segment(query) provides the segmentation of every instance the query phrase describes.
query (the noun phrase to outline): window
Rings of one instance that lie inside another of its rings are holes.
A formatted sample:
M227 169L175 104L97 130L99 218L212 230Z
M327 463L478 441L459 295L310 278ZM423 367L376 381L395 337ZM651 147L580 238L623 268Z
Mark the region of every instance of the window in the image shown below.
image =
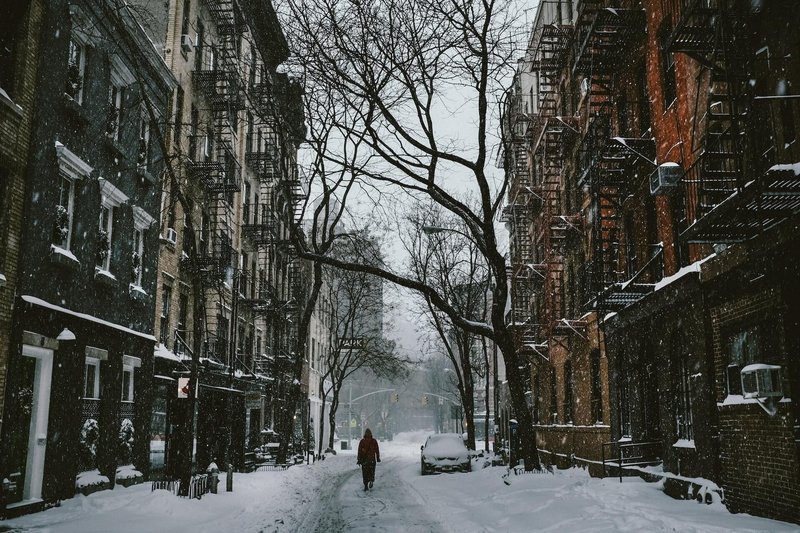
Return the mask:
M600 349L594 349L591 354L590 359L592 386L591 393L592 409L592 413L595 423L603 423L602 387L600 363Z
M197 23L197 31L196 40L195 44L198 49L198 53L195 53L195 63L194 70L198 71L202 70L203 62L203 58L206 53L205 40L205 29L203 24L198 18Z
M693 428L691 380L686 351L682 351L679 355L677 376L679 381L677 385L677 397L675 403L675 415L677 435L679 439L694 440Z
M100 376L100 360L93 357L85 357L84 398L91 399L100 399L100 394L99 380Z
M97 258L96 266L101 269L106 271L110 271L111 246L113 231L113 219L114 207L107 205L102 205L100 210Z
M199 111L193 104L190 109L190 125L189 146L188 150L190 158L195 161L199 160L197 152L197 141L199 125Z
M183 35L189 35L190 18L190 14L191 0L183 0L182 18L181 33Z
M139 127L139 146L137 162L140 169L147 170L151 160L150 121L146 110L143 110Z
M144 233L142 229L136 228L134 231L133 243L132 262L132 283L137 286L141 287L142 283L142 273L143 269L142 265L144 252Z
M53 243L61 248L70 249L72 242L73 218L74 212L75 190L77 180L87 178L94 170L60 142L56 141L55 148L58 159L59 171L59 196L56 208L56 218L54 226L54 234Z
M217 341L215 353L221 358L224 359L227 353L228 335L229 322L227 317L220 314L217 317Z
M726 341L728 354L727 381L728 394L735 395L742 395L740 370L749 364L758 363L772 363L779 357L780 339L780 333L777 325L778 321L769 319L762 322L755 322L751 321L727 334Z
M178 86L176 91L175 114L175 119L173 137L173 143L180 148L181 136L183 129L183 119L184 97L184 92L182 87Z
M26 17L29 6L29 2L3 2L0 8L0 20L3 20L4 27L4 31L0 32L0 85L7 94L12 97L14 96L14 82L15 58L17 45L18 31L13 30L22 27L24 18Z
M109 108L106 126L106 133L108 137L119 142L120 134L120 126L122 119L122 113L125 91L125 87L112 84L109 90Z
M75 181L63 175L60 176L59 200L58 200L54 240L54 244L60 247L69 250L71 245L74 209Z
M179 353L184 353L184 344L188 342L188 312L189 296L187 292L181 290L179 294L179 300L178 321L176 327L176 335L180 337L176 342L175 350Z
M141 367L141 360L140 358L127 355L123 355L122 380L121 400L124 402L133 402L135 399L135 369Z
M631 418L628 388L629 384L623 372L619 372L617 375L617 402L618 420L621 437L631 437Z
M107 271L111 271L111 259L112 255L114 234L113 230L115 209L128 201L128 197L107 180L100 178L99 180L101 192L101 203L99 217L97 256L96 264L97 268Z
M661 52L662 83L663 99L663 103L665 111L669 107L676 98L676 72L675 57L673 53L669 52L668 41L672 32L671 21L667 16L660 30Z
M79 104L83 103L85 75L85 45L71 38L69 45L69 50L67 76L65 92L72 100Z
M123 365L122 382L122 401L126 402L130 402L134 401L134 366Z
M567 361L564 365L564 404L565 422L569 424L573 424L574 415L573 408L573 394L574 388L572 367L571 366L571 361Z
M142 286L144 267L144 256L146 248L145 245L146 235L145 231L154 224L155 219L139 206L133 206L134 225L133 244L131 259L131 271L132 283L138 287Z
M160 321L160 342L166 346L168 345L169 337L169 317L171 308L172 288L168 285L163 285L162 290L162 301Z

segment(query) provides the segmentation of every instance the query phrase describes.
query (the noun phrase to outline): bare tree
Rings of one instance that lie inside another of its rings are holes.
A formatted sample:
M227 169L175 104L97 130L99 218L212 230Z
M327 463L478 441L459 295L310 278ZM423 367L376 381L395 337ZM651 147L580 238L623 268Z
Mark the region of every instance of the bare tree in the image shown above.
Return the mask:
M476 245L458 224L459 218L445 215L433 204L419 210L409 217L408 234L404 242L410 257L410 268L415 279L427 284L442 294L460 315L471 321L481 321L486 315L487 270L481 254ZM427 297L422 297L421 313L427 317L427 326L434 334L436 344L449 362L451 367L453 384L458 392L463 414L467 425L467 443L471 449L475 449L474 401L476 386L476 377L483 375L483 359L479 344L482 337L454 324L447 314L437 309Z
M330 387L325 392L324 400L329 396L331 400L329 446L333 448L333 442L337 410L340 404L340 394L345 381L361 369L368 369L378 377L402 377L407 371L406 366L408 362L401 358L395 350L395 343L383 337L383 313L391 307L385 304L383 298L383 279L360 271L336 270L332 277L331 301L335 302L333 313L333 326L339 342L331 344L325 360L325 376L330 382ZM350 235L337 251L336 256L353 258L372 264L381 264L379 250L374 239L360 235Z
M509 292L504 253L495 227L506 186L504 179L493 180L488 171L492 150L493 117L503 95L503 84L512 71L513 26L508 1L370 0L287 0L287 32L311 99L323 93L345 112L328 117L342 133L337 146L310 146L323 160L349 169L365 190L380 196L395 194L407 203L411 199L427 198L460 219L486 262L493 286L490 321L476 321L462 315L437 288L386 267L349 261L301 248L301 256L344 269L368 272L420 293L462 329L494 340L510 370L521 367L504 311ZM518 423L526 469L540 467L531 415L525 401L527 377L513 370L508 377L512 402ZM461 119L474 125L473 131L452 133L453 113L447 106L464 104ZM477 208L473 209L453 194L454 176L458 176L456 186L476 194ZM346 157L353 142L362 148L362 158Z

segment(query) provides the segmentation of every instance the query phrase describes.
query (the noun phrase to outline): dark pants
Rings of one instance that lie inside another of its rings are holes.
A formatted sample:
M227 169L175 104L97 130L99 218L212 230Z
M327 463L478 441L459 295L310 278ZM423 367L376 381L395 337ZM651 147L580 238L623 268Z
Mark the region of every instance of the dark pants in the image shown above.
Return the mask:
M374 482L375 475L376 463L374 462L366 462L362 464L362 474L363 482L366 486L370 482Z

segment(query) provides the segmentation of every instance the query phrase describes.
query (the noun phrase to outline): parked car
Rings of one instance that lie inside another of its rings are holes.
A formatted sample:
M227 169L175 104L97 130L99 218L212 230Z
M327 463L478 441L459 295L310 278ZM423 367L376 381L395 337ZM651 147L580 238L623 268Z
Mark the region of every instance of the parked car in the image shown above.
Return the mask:
M454 471L471 472L471 452L466 446L461 435L451 433L430 435L421 447L421 474L425 475L436 472L450 472Z

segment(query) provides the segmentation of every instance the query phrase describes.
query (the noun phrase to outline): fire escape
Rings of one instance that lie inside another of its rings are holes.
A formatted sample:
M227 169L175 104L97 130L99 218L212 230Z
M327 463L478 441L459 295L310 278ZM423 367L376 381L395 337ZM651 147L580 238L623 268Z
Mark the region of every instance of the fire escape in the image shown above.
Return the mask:
M503 220L508 224L510 236L510 263L509 273L512 308L507 320L514 333L517 350L524 351L526 346L533 342L534 331L531 322L530 297L534 273L531 269L533 260L528 230L532 215L539 206L541 197L531 186L525 134L531 118L529 110L524 104L520 88L518 84L511 103L507 128L511 136L510 143L512 148L509 159L511 175L507 204L503 212Z
M800 158L800 152L793 141L796 136L793 117L797 110L798 95L759 94L771 75L768 56L758 57L757 46L748 40L747 25L759 23L759 15L749 9L749 3L730 0L686 0L679 2L680 16L668 42L668 51L684 53L700 63L708 71L708 97L704 113L697 113L694 121L705 120L702 151L685 173L683 180L688 227L681 236L690 243L733 243L747 240L800 213L800 179L794 165ZM776 64L786 59L776 58Z
M302 296L301 270L298 266L289 232L290 225L299 223L304 195L296 170L285 155L290 148L285 140L284 118L275 102L274 78L262 69L251 75L247 93L254 108L254 115L247 127L245 146L245 163L258 179L258 188L252 204L246 211L242 221L242 233L253 256L253 262L245 274L251 281L250 291L243 302L250 307L255 315L265 321L267 335L266 350L254 357L254 370L263 375L274 374L275 365L287 366L295 349L296 335L291 332L297 321L290 318L298 311Z
M574 29L569 23L569 13L564 12L565 5L560 2L553 2L542 7L546 23L542 24L535 45L532 68L536 76L539 102L538 112L529 131L532 140L534 165L536 180L533 186L541 192L542 210L535 224L535 240L540 257L541 283L537 285L536 298L539 304L539 336L543 341L551 337L563 316L565 255L578 233L573 231L575 217L565 212L563 168L567 152L577 133L576 121L564 112L568 93L559 84Z
M578 182L588 187L591 197L591 222L589 255L586 274L586 287L592 296L587 307L601 311L620 308L637 300L652 289L652 285L624 282L629 278L619 264L625 260L626 250L620 246L620 237L623 231L621 219L622 204L632 191L632 181L643 161L650 161L650 172L654 167L655 146L651 139L628 139L619 137L614 115L615 105L615 78L624 60L623 55L633 41L644 34L645 15L641 7L625 8L614 2L595 0L583 2L577 15L573 74L584 76L587 91L589 118L579 151L582 173Z
M239 112L245 107L245 99L240 76L239 45L244 24L236 4L231 1L207 1L207 5L214 23L216 38L204 37L202 42L197 43L195 68L191 74L194 89L203 97L210 120L206 125L204 134L197 133L192 140L193 153L189 153L188 172L190 180L204 195L198 248L193 257L184 257L181 264L183 269L197 275L201 275L207 289L230 279L238 264L238 255L233 245L234 232L237 225L234 196L240 189L241 167L236 155L236 133ZM225 362L229 349L227 345L232 329L220 312L216 316L211 308L206 318L207 356Z
M232 266L233 249L232 244L234 224L233 194L239 190L241 169L236 157L235 146L237 113L244 108L245 102L239 77L237 43L240 37L240 24L232 2L208 2L220 37L216 43L199 43L196 53L199 58L192 76L194 86L204 96L211 118L205 134L194 138L195 153L190 154L189 176L206 194L207 217L203 218L197 259L184 260L185 267L196 272L206 272L219 276L224 275L226 269Z

